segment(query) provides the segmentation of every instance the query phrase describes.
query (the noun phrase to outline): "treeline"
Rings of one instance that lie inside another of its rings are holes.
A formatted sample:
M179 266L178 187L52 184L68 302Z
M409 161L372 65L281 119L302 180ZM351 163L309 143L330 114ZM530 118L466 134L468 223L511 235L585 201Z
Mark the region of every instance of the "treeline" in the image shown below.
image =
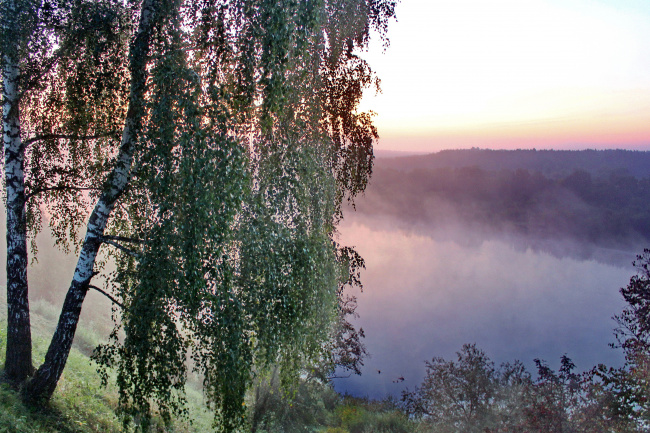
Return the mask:
M641 409L647 409L647 404L638 405L640 400L635 401L635 409L625 399L630 397L614 387L598 369L580 374L576 373L574 364L567 355L562 356L559 371L554 371L544 361L536 359L536 377L526 370L523 364L517 361L496 366L484 352L472 344L465 344L457 354L457 359L452 361L439 358L434 358L426 364L426 375L420 387L402 393L402 407L417 423L416 432L439 433L576 433L611 432L623 433L644 432L647 413L640 414Z
M389 158L378 160L378 165L399 170L428 169L449 167L456 168L474 166L490 171L510 170L523 169L542 173L548 177L555 178L565 176L576 170L582 170L600 175L607 174L613 171L626 172L636 177L650 177L650 152L625 150L530 150L526 149L510 150L473 149L445 150L433 154L394 158Z
M438 227L450 222L497 231L506 231L541 239L570 238L580 242L590 242L601 246L638 249L650 241L650 177L638 178L626 172L612 171L605 175L598 175L582 170L576 170L564 176L554 178L546 176L540 172L523 169L491 171L477 166L463 167L422 168L404 171L379 165L363 200L358 203L358 212L371 216L387 216L404 225Z

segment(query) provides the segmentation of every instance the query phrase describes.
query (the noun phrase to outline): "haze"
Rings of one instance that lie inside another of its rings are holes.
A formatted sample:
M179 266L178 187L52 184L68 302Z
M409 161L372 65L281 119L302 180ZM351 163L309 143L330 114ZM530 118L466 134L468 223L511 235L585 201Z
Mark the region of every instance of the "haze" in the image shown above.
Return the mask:
M498 363L520 360L533 372L536 357L558 369L561 356L567 354L582 372L602 363L612 366L621 365L623 353L608 346L613 342L614 317L625 307L619 291L635 272L632 262L650 243L649 152L627 151L496 151L474 149L444 151L429 155L378 159L369 187L356 203L356 212L348 208L341 229L341 242L354 246L366 261L363 293L353 292L358 298L358 326L365 330L367 347L372 356L359 376L334 381L338 391L378 398L420 385L426 361L434 357L452 359L464 343L474 343Z
M340 243L355 247L366 261L366 270L362 273L363 293L356 292L359 317L354 323L365 330L365 343L370 353L360 376L334 380L337 391L376 398L399 394L406 387L412 389L422 381L425 361L435 357L451 358L466 343L476 343L497 363L520 360L533 372L535 358L545 359L555 369L564 353L572 358L581 372L602 362L613 367L622 363L622 353L609 347L614 340L612 316L621 312L623 305L618 289L626 285L635 269L630 264L643 247L650 245L650 209L648 164L643 163L650 153L616 151L612 152L487 151L475 150L441 152L428 156L377 160L374 175L365 194L357 199L356 212L347 207L340 231ZM35 312L54 320L58 312L40 301L41 297L59 307L68 286L76 258L53 250L46 232L39 236L39 263L30 267L30 301ZM92 290L81 321L104 336L110 329L110 302ZM0 244L0 261L5 259L4 235ZM0 231L4 233L4 221L0 221Z

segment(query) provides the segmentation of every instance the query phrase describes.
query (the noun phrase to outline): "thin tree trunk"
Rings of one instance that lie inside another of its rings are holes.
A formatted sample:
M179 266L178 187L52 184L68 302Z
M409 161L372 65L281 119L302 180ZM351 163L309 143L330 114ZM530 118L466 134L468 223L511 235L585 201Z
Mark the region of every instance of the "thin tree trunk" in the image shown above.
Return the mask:
M142 5L139 28L131 47L130 58L131 85L128 109L120 149L115 167L111 173L104 191L95 207L87 225L87 231L72 281L64 302L56 329L48 349L44 362L23 389L23 398L29 402L35 402L50 399L57 385L65 366L78 324L83 302L93 275L95 261L109 217L115 203L124 191L129 181L135 146L141 130L144 97L147 73L146 67L153 21L155 0L145 0Z
M78 323L82 307L93 273L95 260L101 243L101 239L114 204L125 188L128 182L130 169L133 157L130 151L132 140L127 122L123 136L123 143L117 165L112 174L113 181L110 189L104 193L98 202L88 222L86 235L71 284L66 296L55 332L50 343L44 362L39 368L33 378L25 386L23 390L26 400L31 401L48 400L54 392L67 361Z
M5 160L6 206L7 223L6 227L7 251L7 301L8 315L5 370L6 379L17 386L33 374L30 316L28 295L26 229L24 162L25 149L21 139L18 90L19 68L17 62L9 56L5 56L5 67L3 71L3 136Z

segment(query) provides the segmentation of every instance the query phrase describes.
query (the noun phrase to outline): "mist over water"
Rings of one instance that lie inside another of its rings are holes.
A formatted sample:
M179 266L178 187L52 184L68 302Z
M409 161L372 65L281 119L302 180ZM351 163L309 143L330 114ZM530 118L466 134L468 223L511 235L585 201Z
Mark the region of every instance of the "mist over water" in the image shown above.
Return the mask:
M568 354L581 372L598 364L621 365L623 354L607 345L614 341L612 316L621 312L624 304L618 290L627 284L634 271L631 262L639 251L616 251L616 261L584 259L587 246L546 244L549 253L538 247L527 247L520 239L491 237L460 226L441 227L425 232L392 229L389 222L352 214L340 228L342 244L354 246L366 261L366 269L362 275L364 293L357 293L359 318L356 322L366 333L365 343L372 357L365 362L362 375L334 381L337 391L376 398L397 394L406 387L412 389L421 383L425 370L424 361L436 356L452 359L464 343L476 343L498 364L519 359L534 373L534 358L544 359L557 370L562 354ZM403 382L393 383L400 377L406 378Z
M611 192L602 196L602 203L617 203L619 214L584 201L560 184L537 177L530 178L546 188L541 192L524 193L526 182L516 182L517 173L482 174L474 169L466 172L411 172L411 179L405 172L378 170L366 193L357 201L357 212L348 209L340 229L340 244L355 247L367 263L362 276L364 293L351 292L358 297L357 324L365 330L365 343L370 353L360 376L334 380L337 391L378 398L420 385L425 371L424 361L436 357L452 359L464 343L476 343L497 364L519 360L534 374L534 358L544 359L556 370L561 356L566 353L582 372L601 362L614 367L623 363L622 353L607 346L614 341L612 316L620 313L624 305L619 292L636 270L630 264L649 240L622 223L624 230L606 225L639 206ZM29 272L31 306L33 310L52 319L45 333L51 333L77 262L74 254L67 255L51 247L53 242L46 229L39 237L39 263L32 266ZM110 329L111 302L97 292L89 290L81 321L105 338ZM0 261L6 261L4 220L0 222ZM649 209L639 217L648 222ZM4 267L0 267L0 278L5 280ZM488 180L502 179L490 186ZM482 193L477 188L488 185Z
M542 243L502 233L489 233L484 229L466 226L462 223L406 229L393 218L348 212L340 230L342 244L355 247L366 261L366 269L362 272L363 292L352 291L358 298L359 319L354 323L365 330L365 343L371 355L366 361L360 376L334 380L336 391L380 399L389 394L397 396L406 387L412 389L420 384L425 371L424 361L436 356L452 359L464 343L476 343L497 364L521 360L534 374L534 358L544 359L556 370L561 356L566 353L582 372L601 362L613 366L623 363L622 353L607 346L613 341L613 315L620 313L624 304L617 290L627 284L635 269L630 265L638 251L607 251L592 245L547 240ZM29 267L30 301L35 313L48 317L51 322L44 330L47 336L51 333L75 267L76 256L50 247L53 241L46 232L39 236L38 262ZM81 319L84 324L105 337L111 329L110 302L100 294L89 290ZM3 236L0 240L0 260L5 260L6 249ZM393 383L401 377L405 378L404 382ZM2 266L0 278L6 279Z

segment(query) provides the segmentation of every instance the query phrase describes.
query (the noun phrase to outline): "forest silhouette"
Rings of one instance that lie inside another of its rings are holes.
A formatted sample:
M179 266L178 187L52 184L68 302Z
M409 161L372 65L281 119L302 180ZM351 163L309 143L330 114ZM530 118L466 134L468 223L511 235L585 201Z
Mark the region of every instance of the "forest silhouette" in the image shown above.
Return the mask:
M386 218L401 229L425 231L433 227L443 227L451 224L473 229L487 237L509 235L525 237L529 245L553 251L552 242L559 240L591 245L599 248L638 252L650 242L650 152L624 151L537 151L529 150L499 151L473 149L443 151L435 154L378 159L371 183L357 209L364 218L377 219ZM625 257L618 265L629 265L629 255Z

